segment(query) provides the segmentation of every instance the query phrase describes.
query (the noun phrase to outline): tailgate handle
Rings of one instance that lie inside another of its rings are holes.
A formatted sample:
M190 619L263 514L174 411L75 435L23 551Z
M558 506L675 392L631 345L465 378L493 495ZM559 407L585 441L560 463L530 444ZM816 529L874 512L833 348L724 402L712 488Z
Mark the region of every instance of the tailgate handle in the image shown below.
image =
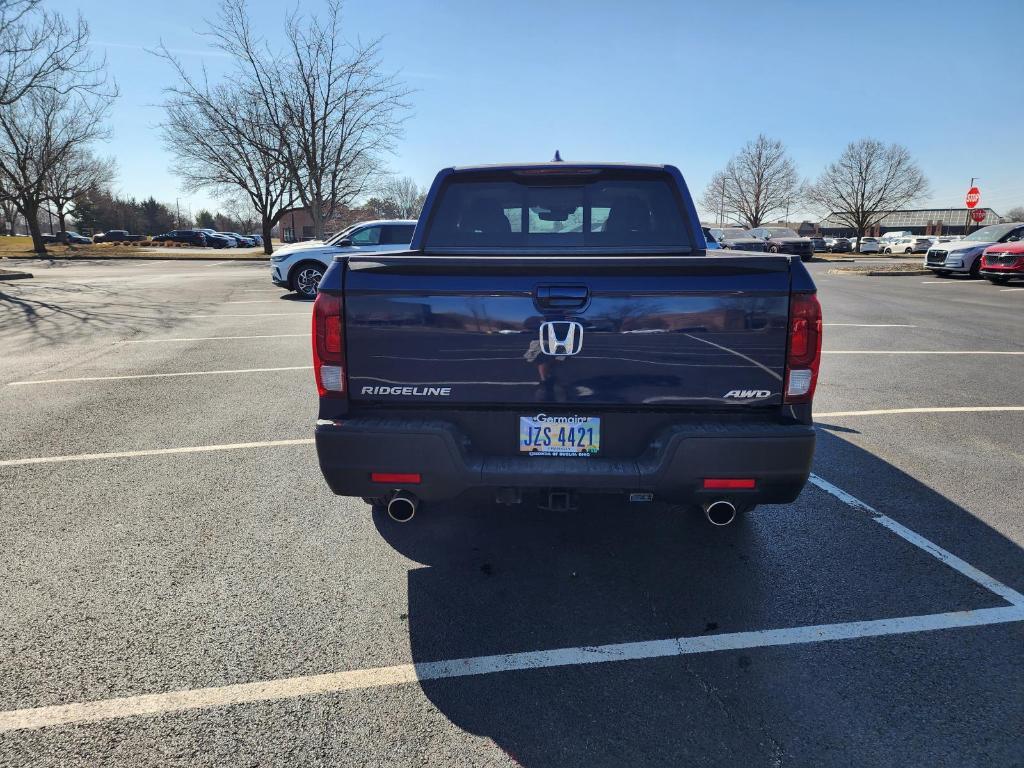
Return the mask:
M580 308L587 304L589 297L589 287L581 285L540 285L535 292L535 299L538 305L544 308L559 309L571 309Z

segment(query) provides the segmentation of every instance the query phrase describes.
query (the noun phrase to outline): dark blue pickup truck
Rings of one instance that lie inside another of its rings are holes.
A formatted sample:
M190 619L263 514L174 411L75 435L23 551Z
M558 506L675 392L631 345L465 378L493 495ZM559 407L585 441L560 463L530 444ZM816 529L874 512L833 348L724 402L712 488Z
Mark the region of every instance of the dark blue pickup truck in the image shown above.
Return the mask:
M530 498L551 509L573 509L581 493L619 493L631 500L702 506L709 520L721 526L757 504L794 501L808 478L815 444L811 410L820 356L821 314L814 284L798 257L708 251L691 196L679 171L671 166L553 163L447 168L436 176L408 251L337 258L324 276L314 306L313 357L320 404L315 441L322 472L335 494L362 497L401 521L411 519L420 504L480 490L504 504Z

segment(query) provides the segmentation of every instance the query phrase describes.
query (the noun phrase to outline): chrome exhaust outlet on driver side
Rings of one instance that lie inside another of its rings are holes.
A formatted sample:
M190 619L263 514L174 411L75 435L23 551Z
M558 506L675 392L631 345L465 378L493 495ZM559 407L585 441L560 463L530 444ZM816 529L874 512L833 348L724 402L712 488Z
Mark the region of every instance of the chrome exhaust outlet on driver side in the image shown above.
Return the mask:
M400 523L408 522L414 518L419 506L419 500L415 495L408 492L399 490L394 493L388 501L386 509L388 516L393 520Z
M703 507L706 518L713 525L721 527L729 525L736 519L737 511L735 505L728 501L724 500L719 500L704 505Z

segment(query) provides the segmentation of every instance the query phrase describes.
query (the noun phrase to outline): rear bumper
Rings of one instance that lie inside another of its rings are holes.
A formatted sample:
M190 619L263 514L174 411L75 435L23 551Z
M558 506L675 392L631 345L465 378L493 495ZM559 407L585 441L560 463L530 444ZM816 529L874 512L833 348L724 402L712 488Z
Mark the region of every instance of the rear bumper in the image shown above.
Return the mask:
M450 499L472 489L518 488L523 489L560 488L599 492L650 492L660 501L690 503L710 498L734 498L746 504L791 502L798 496L810 473L815 444L814 428L806 425L722 425L713 423L669 426L638 457L631 459L576 458L484 455L474 451L467 437L450 422L365 417L317 424L315 436L320 467L330 488L338 495L378 497L394 489L393 485L371 482L371 473L420 473L421 484L404 486L425 500ZM756 478L756 489L740 491L704 491L703 478L736 478Z

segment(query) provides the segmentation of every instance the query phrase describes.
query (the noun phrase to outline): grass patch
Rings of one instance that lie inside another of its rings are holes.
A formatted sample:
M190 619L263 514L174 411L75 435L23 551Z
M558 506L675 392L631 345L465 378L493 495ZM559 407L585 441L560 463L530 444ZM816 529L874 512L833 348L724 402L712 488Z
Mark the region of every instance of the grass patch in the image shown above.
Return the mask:
M112 255L114 244L65 245L61 244L46 244L46 257L66 259L95 257ZM0 238L0 257L15 258L34 258L38 256L33 250L31 236L9 236ZM136 243L116 246L116 253L126 255L139 252Z
M876 265L859 265L855 266L830 268L827 272L831 274L856 274L864 276L911 275L928 275L932 272L915 264L880 264Z

